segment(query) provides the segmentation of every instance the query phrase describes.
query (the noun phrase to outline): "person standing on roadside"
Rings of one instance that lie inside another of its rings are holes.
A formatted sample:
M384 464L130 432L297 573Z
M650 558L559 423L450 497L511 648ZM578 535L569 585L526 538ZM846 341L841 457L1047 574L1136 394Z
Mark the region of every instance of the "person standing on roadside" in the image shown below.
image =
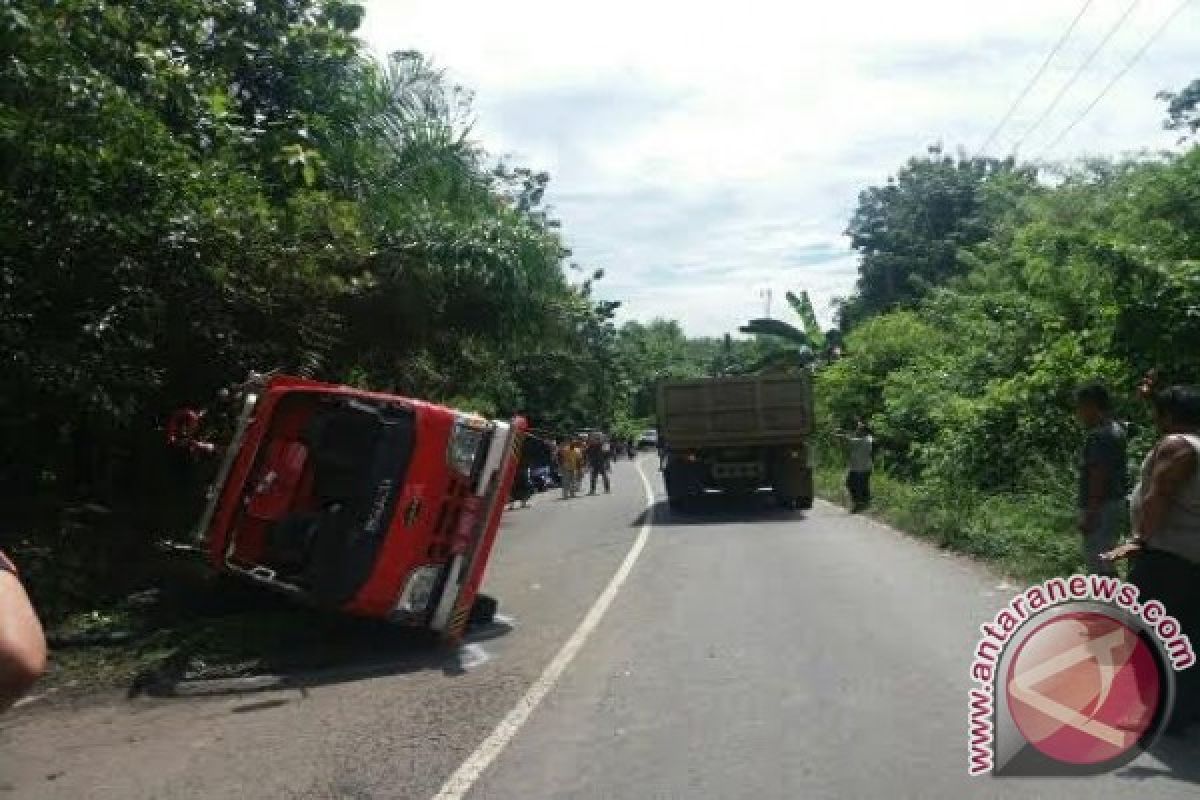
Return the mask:
M1140 602L1157 599L1194 642L1200 641L1200 387L1177 385L1155 392L1153 371L1143 381L1139 391L1151 401L1155 427L1160 437L1140 468L1140 478L1130 498L1132 536L1126 543L1103 555L1108 561L1133 558L1128 580L1140 589ZM1167 733L1181 736L1190 725L1200 720L1200 669L1195 667L1178 672L1176 700Z
M577 495L577 477L578 459L573 440L564 439L558 447L556 458L562 492L562 499L568 499Z
M1113 563L1100 557L1114 547L1125 510L1125 494L1127 490L1126 443L1126 428L1112 418L1110 394L1102 384L1092 383L1079 388L1075 394L1075 410L1077 419L1086 431L1080 462L1077 499L1078 514L1077 525L1082 538L1082 549L1087 572L1092 574L1115 575Z
M590 488L589 495L596 495L597 478L602 476L605 493L611 493L611 486L609 472L609 467L611 456L611 450L608 442L602 434L594 434L590 439L585 451L585 455L590 474Z
M45 671L47 660L46 640L41 623L20 580L15 564L0 550L0 712L8 709L24 695Z
M574 464L574 476L573 491L576 496L582 489L583 478L586 461L585 453L586 449L585 440L581 437L576 437L572 444Z
M850 434L838 434L846 440L847 452L847 467L846 486L851 498L851 512L856 513L864 510L869 506L871 497L870 482L873 465L873 446L874 440L865 421L860 419L856 423L854 432Z
M528 508L535 490L532 478L532 468L528 460L523 456L518 465L510 491L508 510L515 510L519 502L521 508Z

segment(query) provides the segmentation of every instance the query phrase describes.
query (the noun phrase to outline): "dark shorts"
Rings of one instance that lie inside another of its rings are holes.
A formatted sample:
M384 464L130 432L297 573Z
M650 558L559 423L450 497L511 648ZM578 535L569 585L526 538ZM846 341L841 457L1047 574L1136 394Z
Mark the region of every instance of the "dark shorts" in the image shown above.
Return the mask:
M1142 603L1150 599L1158 600L1170 615L1177 619L1184 633L1194 642L1200 641L1200 564L1161 550L1148 549L1134 558L1128 580L1139 588ZM1179 720L1200 718L1200 667L1195 666L1177 673L1177 699L1174 717Z

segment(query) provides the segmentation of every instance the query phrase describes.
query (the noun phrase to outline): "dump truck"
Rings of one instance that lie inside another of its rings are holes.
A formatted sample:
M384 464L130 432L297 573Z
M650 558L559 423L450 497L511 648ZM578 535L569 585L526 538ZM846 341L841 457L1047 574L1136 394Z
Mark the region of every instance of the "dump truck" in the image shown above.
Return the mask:
M701 496L714 490L734 494L770 489L782 506L795 509L811 509L813 498L813 453L810 440L813 430L812 374L803 371L790 374L738 376L664 382L658 386L657 403L659 437L666 454L663 464L664 479L671 509L684 510Z

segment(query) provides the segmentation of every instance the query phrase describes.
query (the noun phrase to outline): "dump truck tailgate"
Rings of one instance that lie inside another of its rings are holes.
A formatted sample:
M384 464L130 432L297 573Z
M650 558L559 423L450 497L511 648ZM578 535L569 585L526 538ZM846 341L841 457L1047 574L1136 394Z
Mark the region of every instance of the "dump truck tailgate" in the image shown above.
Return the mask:
M806 374L780 376L753 376L669 382L659 385L658 402L660 434L670 447L765 444L801 439L811 434L813 422L811 377Z

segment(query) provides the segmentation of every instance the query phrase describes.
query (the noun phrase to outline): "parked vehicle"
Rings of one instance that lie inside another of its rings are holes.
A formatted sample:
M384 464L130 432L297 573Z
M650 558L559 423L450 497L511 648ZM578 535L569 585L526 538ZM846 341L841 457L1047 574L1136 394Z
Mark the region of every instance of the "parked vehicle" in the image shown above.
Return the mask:
M657 430L653 429L648 429L641 432L638 437L636 445L640 449L653 449L657 448L659 439Z
M531 469L531 479L534 486L539 492L543 492L561 485L561 480L554 466L545 466L535 467Z
M459 639L471 615L515 473L519 444L527 423L522 419L496 420L418 400L280 375L248 391L237 425L196 532L216 569L245 577L325 608L429 629L449 640ZM477 616L495 610L490 598L474 609Z
M783 506L810 509L813 500L812 451L809 440L813 430L813 404L811 375L807 371L794 374L726 377L662 383L658 389L658 429L665 442L664 478L670 505L679 510L707 491L750 492L770 487Z

